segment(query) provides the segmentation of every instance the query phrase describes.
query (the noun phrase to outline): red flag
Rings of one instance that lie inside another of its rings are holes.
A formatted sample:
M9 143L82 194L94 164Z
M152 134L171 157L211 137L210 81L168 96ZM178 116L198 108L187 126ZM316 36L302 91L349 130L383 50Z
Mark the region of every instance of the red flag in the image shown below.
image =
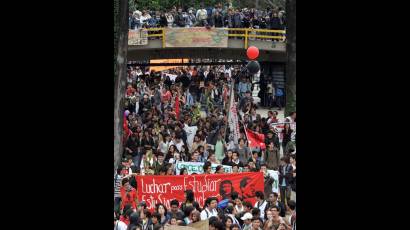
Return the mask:
M126 116L124 114L123 127L124 132L123 136L124 134L123 138L124 136L124 141L126 141L128 137L132 134L131 130L128 127L128 121Z
M264 142L265 142L265 138L264 134L260 134L252 131L253 130L246 129L246 134L248 139L249 147L259 147L262 149L266 149L266 146Z
M175 100L175 107L176 119L179 120L179 97L177 92Z

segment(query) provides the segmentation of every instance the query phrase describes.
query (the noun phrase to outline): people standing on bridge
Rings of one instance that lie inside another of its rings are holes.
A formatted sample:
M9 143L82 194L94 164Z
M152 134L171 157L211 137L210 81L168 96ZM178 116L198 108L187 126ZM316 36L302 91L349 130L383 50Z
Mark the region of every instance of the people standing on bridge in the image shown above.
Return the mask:
M222 16L220 12L218 11L217 10L213 16L213 25L217 28L219 28L224 27L224 21Z
M167 18L165 12L163 11L162 10L160 14L159 27L164 28L168 26Z
M196 15L197 21L197 26L207 26L208 24L207 19L208 17L207 10L205 9L203 4L201 4L201 8L197 11Z
M178 11L175 17L175 20L174 20L177 27L185 27L186 24L185 19L183 16L182 12L182 8L178 8Z
M193 27L196 23L196 17L194 13L192 7L190 10L189 8L188 14L186 18L186 25L189 27Z
M228 13L225 15L224 20L224 26L230 28L234 28L234 13L232 9L228 9Z
M174 15L173 17L172 13L168 12L170 13L165 13L166 18L167 20L167 24L169 28L172 28L174 21Z
M277 12L272 12L270 24L270 28L273 30L282 30L283 28L283 26L279 17L278 16ZM280 34L275 32L274 34L273 32L273 36L279 36ZM275 38L276 39L272 39L275 41L279 41L279 39Z
M243 28L242 25L243 15L240 13L238 9L236 9L233 16L233 28Z

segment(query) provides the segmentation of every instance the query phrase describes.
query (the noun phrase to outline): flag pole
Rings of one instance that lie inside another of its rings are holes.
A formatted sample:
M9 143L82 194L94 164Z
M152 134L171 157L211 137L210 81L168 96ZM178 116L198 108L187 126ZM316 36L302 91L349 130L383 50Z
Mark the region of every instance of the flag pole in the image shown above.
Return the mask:
M252 148L249 144L249 140L246 129L248 128L246 127L245 126L245 125L242 119L241 122L244 128L245 134L248 144L249 150L250 148L251 156L252 154Z
M227 112L228 118L228 123L225 128L225 138L226 140L227 133L227 129L229 124L230 110L229 112L231 105L231 101L232 91L230 90L234 90L234 86L233 88L235 82L233 78L231 78L231 85L229 93L230 98L229 96L229 99L228 106L229 107L225 108ZM230 131L233 132L233 130ZM234 94L233 95L234 97Z

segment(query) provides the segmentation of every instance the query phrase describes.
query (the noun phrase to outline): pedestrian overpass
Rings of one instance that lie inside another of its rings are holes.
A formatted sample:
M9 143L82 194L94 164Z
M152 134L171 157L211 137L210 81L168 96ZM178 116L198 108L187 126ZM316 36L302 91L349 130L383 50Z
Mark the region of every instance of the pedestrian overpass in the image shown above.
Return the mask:
M206 59L247 60L246 49L250 46L254 46L258 47L260 53L257 60L261 62L286 63L286 54L285 31L279 30L252 29L242 28L214 28L208 29L201 27L194 27L192 28L161 28L141 29L137 31L129 31L128 57L128 61L146 61L152 59L168 59L175 58Z

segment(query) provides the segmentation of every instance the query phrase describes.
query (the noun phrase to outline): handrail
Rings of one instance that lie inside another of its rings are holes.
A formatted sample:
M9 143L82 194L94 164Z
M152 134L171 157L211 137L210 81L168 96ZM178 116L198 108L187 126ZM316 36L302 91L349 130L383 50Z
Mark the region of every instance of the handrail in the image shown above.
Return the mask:
M242 33L228 33L227 36L230 37L244 37L244 48L247 49L248 47L249 38L273 39L283 40L286 36L286 31L284 30L274 30L264 29L244 28L221 28L228 31L238 31ZM161 37L162 41L162 48L165 48L165 28L167 27L162 27L160 28L148 28L144 30L152 32L157 32L159 33L149 34L148 33L148 37ZM254 32L261 33L274 33L277 35L270 35L254 34Z

